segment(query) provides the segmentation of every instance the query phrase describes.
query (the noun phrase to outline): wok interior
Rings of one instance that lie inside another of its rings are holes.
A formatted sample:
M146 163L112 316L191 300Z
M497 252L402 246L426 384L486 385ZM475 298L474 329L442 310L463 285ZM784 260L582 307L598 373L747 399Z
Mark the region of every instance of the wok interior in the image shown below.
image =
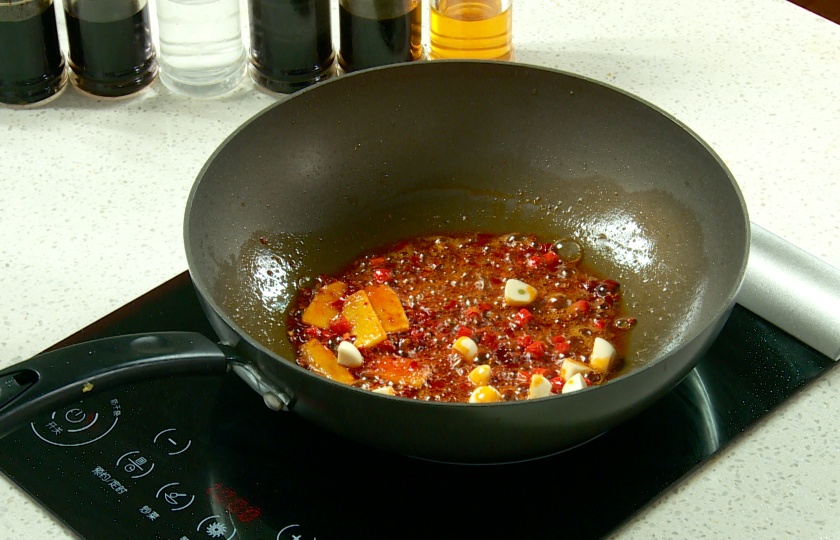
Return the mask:
M585 260L605 276L621 281L630 314L639 320L630 342L630 367L653 360L701 332L732 301L745 266L748 222L739 191L721 162L680 124L636 99L593 82L550 70L484 62L435 62L373 70L341 78L305 91L259 116L236 133L206 165L190 199L185 230L191 273L200 291L227 323L283 357L293 358L284 330L285 310L300 285L323 273L334 273L363 251L413 235L460 230L537 233L547 240L575 238L585 247Z

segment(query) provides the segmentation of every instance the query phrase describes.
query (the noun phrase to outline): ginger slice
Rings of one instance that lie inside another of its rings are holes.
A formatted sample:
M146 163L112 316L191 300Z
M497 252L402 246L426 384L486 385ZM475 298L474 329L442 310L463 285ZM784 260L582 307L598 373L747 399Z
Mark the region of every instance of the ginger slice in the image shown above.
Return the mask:
M356 378L344 367L339 364L335 355L332 351L315 339L311 339L304 344L302 348L302 356L303 360L312 370L338 382L348 384L352 384L356 382Z
M358 349L370 348L382 342L387 338L387 334L378 317L367 294L363 289L346 297L341 313L351 324L350 334L355 336L354 344Z
M338 281L329 284L318 290L313 299L302 315L302 321L307 324L323 329L328 329L330 321L340 313L336 304L344 294L347 286L344 282Z
M398 296L394 290L387 284L368 286L364 289L379 320L384 330L388 333L405 331L409 329L409 322Z

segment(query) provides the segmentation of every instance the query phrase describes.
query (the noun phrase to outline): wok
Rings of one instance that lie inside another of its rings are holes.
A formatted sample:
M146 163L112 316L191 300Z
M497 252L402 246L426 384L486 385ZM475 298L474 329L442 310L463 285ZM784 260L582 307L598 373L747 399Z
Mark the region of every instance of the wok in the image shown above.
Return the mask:
M185 213L184 236L190 275L220 344L194 334L178 333L122 337L43 354L0 373L6 384L0 434L36 412L136 378L236 371L275 409L285 408L346 437L393 452L449 462L502 462L542 456L581 444L641 411L685 377L725 323L744 275L749 247L749 218L737 184L721 160L698 136L666 113L624 92L572 74L508 63L436 61L362 71L311 87L255 116L230 137L209 159L193 186ZM586 262L621 283L630 314L639 320L630 340L626 371L606 385L532 401L477 404L423 402L372 393L328 380L297 366L285 331L285 311L298 289L319 274L335 272L362 251L415 234L478 229L493 232L533 232L549 239L575 238L584 246Z

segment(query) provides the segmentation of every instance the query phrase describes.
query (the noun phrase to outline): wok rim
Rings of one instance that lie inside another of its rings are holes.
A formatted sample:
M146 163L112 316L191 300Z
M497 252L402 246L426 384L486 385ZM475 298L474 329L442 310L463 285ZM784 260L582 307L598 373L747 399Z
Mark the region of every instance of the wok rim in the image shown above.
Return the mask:
M613 386L657 367L695 341L717 323L722 327L735 304L738 293L743 286L749 258L751 238L751 224L745 199L734 175L717 152L697 133L683 122L663 109L631 92L586 76L554 68L522 63L491 60L441 60L395 64L361 70L325 80L303 89L261 110L243 122L222 141L207 159L198 174L190 190L185 208L183 224L183 238L189 274L195 288L205 305L231 329L237 334L238 340L244 340L261 353L308 377L317 377L320 382L367 396L403 401L407 398L375 393L321 376L299 365L292 359L287 359L268 348L244 330L218 303L209 292L210 287L206 279L195 270L196 264L190 241L189 226L196 195L199 191L206 172L229 143L259 118L310 92L317 92L321 87L338 84L355 77L366 77L373 73L385 70L416 69L426 69L439 64L487 64L502 66L506 69L526 69L577 79L623 95L635 101L672 122L698 143L715 162L728 179L741 212L744 225L744 241L739 269L733 280L725 300L720 303L705 325L682 339L680 345L647 361L641 366L609 380L604 386ZM521 400L485 403L449 402L411 400L419 404L437 407L454 408L482 406L496 407L526 406L533 401ZM578 392L566 394L553 394L543 399L577 398L599 387L586 387ZM695 355L688 364L687 374L695 366L701 355ZM249 357L246 362L261 371ZM660 388L656 395L660 395L669 388ZM673 383L678 384L682 376ZM227 344L236 347L238 343ZM715 334L709 342L714 342Z

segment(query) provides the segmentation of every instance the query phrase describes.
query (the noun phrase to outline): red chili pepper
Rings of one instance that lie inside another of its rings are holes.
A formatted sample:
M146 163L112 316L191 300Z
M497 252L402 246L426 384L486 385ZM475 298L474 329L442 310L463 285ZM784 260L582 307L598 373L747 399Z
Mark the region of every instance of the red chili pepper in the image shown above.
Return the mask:
M556 351L561 354L566 354L570 351L571 347L567 339L563 336L555 336L551 338L551 339Z
M539 267L540 263L541 263L542 259L539 255L535 254L534 255L530 255L527 260L527 266L531 268L535 268Z
M479 308L475 306L473 306L466 309L463 315L468 319L472 321L477 321L482 318L482 314Z
M528 310L522 307L515 315L515 319L516 323L521 327L523 327L529 323L534 317L532 313Z
M533 341L533 337L528 334L526 334L521 336L517 339L517 343L519 347L524 349L530 345Z
M375 281L379 283L385 283L392 280L393 276L391 270L387 268L375 268L373 272L373 276Z
M599 330L604 330L606 327L606 322L602 319L595 319L593 322L593 327Z
M498 344L498 335L492 332L485 331L481 334L480 341L483 345L490 349L495 349Z
M473 331L471 328L464 326L460 326L457 331L456 333L456 337L472 337L473 335Z
M559 376L552 378L548 381L551 383L552 387L551 389L552 393L561 393L566 381L562 377Z
M526 385L530 383L531 373L526 371L518 371L516 375L516 382L520 385Z
M313 326L309 326L304 330L304 334L310 339L316 339L322 341L326 341L334 337L337 335L329 330L323 329Z
M376 345L376 349L389 353L392 353L396 351L396 346L392 340L386 339Z
M553 251L549 251L543 255L542 260L543 264L550 268L556 267L560 261L559 256Z
M590 304L585 300L580 300L575 302L570 306L571 310L579 314L589 313L590 308Z
M351 331L352 325L348 319L342 315L339 314L332 319L329 323L329 329L333 332L340 335Z
M531 356L531 358L536 360L540 359L544 356L546 352L546 348L545 344L541 341L537 340L538 341L534 341L525 347L525 353Z

